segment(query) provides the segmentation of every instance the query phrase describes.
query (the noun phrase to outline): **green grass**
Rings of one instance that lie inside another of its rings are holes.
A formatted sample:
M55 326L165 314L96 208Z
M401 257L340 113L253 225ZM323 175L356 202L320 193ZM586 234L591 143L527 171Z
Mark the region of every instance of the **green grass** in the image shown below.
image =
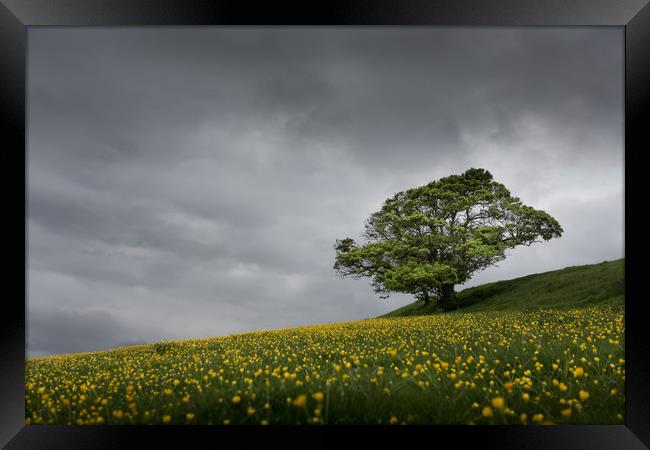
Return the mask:
M477 424L624 424L625 391L623 260L596 265L576 267L467 289L459 294L464 308L453 313L421 315L422 310L401 309L401 316L233 335L208 339L154 343L105 351L31 359L26 362L25 419L27 424L101 425L109 424Z
M33 359L26 363L26 422L33 424L336 424L540 424L623 424L625 378L623 307L598 306L586 308L560 310L474 312L380 319L259 332L209 339L126 347L112 351Z
M476 311L534 310L542 308L564 309L597 305L624 305L624 259L590 265L576 266L504 281L499 281L465 289L457 293L458 308L465 312ZM421 302L414 302L380 317L396 317L438 313L435 303L426 306Z

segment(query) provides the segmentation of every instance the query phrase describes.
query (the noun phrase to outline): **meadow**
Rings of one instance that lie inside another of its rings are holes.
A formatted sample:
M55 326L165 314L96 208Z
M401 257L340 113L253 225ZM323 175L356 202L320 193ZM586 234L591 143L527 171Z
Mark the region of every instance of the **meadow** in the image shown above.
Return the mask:
M381 318L352 322L241 334L208 339L125 347L110 351L31 359L26 362L26 424L252 424L568 424L622 424L624 420L624 306L605 304L577 308L460 312L442 314Z

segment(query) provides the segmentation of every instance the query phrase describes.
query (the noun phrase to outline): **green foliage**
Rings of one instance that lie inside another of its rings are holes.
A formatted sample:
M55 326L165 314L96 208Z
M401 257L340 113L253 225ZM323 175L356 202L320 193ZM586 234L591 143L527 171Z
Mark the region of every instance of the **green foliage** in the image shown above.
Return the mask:
M458 304L462 311L527 310L546 308L560 309L600 305L620 306L624 304L624 259L590 265L576 266L515 279L484 284L460 291L457 295ZM386 314L381 317L394 317L431 314L437 312L435 305L424 305L420 302L415 302Z
M153 345L153 349L156 354L160 355L164 355L170 352L175 350L177 344L176 344L172 342L158 342Z
M351 238L337 240L334 268L340 276L369 277L376 292L386 298L390 292L409 293L428 304L431 297L446 299L453 297L453 285L467 281L476 272L494 264L504 258L507 249L560 237L563 230L557 221L547 213L523 204L518 197L513 197L505 186L495 181L490 173L483 169L470 169L460 175L452 175L419 187L400 192L385 201L381 209L370 216L365 225L365 244L359 245Z

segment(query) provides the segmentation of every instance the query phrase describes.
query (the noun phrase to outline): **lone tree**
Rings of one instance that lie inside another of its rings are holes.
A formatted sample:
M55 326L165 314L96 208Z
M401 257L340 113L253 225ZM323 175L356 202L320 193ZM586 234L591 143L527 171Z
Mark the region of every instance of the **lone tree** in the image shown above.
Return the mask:
M365 244L359 245L351 238L336 240L334 268L340 276L370 277L375 291L384 299L391 292L410 293L427 304L436 299L441 310L456 309L455 285L469 280L475 272L486 268L505 258L506 249L560 237L563 231L559 223L547 213L523 204L518 197L513 197L504 185L495 181L488 170L471 168L461 175L453 175L398 193L385 201L381 209L370 216L365 225Z

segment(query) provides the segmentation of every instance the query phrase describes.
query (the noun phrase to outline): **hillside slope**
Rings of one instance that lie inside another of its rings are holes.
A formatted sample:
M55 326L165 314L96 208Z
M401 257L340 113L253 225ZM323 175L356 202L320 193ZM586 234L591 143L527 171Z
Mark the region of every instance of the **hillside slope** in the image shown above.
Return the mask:
M538 309L546 307L566 308L608 304L609 305L624 305L624 259L597 264L569 267L562 269L509 280L490 283L462 290L457 295L459 307L462 311L512 310ZM415 302L379 317L395 317L437 313L436 306L432 304L425 307L422 302Z
M196 340L156 343L101 352L32 359L25 364L25 420L26 424L115 425L196 425L409 424L475 424L479 425L558 424L620 424L625 422L625 351L624 310L619 306L594 306L586 308L528 311L489 311L375 319L250 333Z

